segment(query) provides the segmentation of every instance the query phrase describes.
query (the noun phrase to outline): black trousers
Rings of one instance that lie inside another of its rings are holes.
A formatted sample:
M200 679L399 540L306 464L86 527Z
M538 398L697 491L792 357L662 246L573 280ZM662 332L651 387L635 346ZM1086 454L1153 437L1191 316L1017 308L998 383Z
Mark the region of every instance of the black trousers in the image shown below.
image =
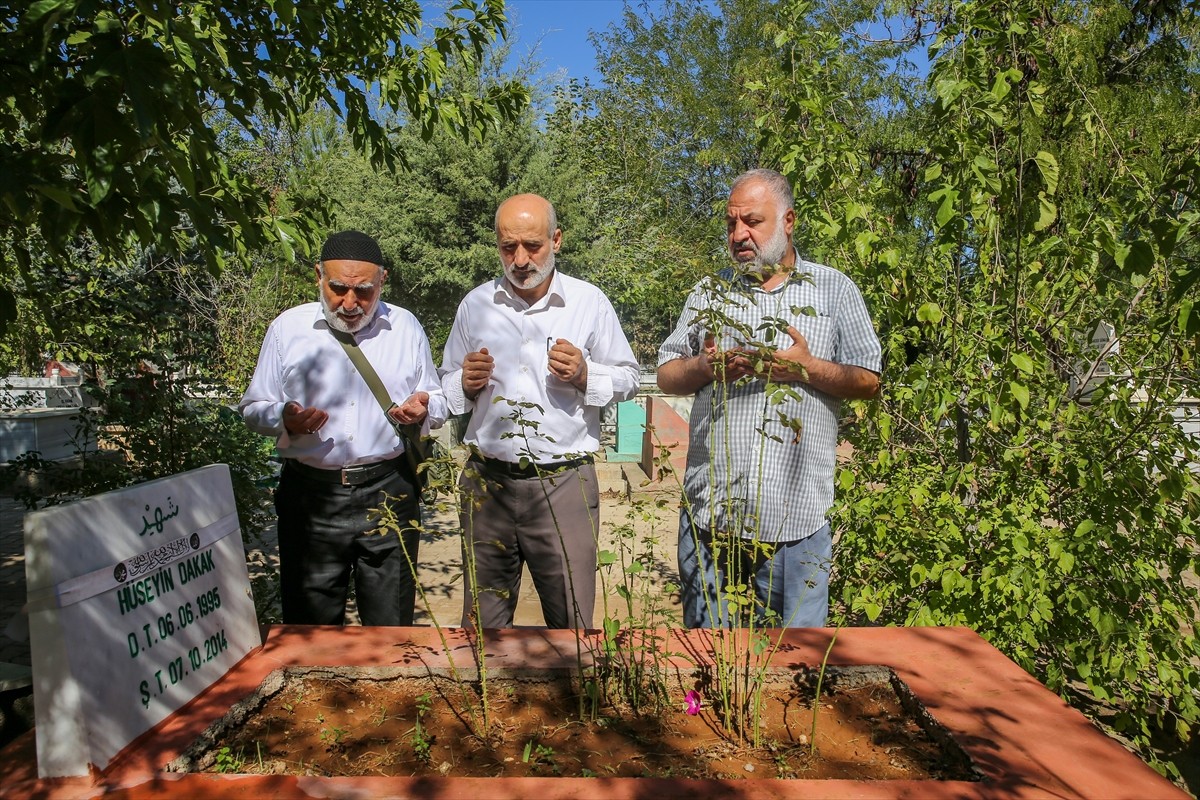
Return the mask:
M413 624L420 517L417 496L406 467L358 486L344 486L312 479L285 464L275 496L278 524L283 622L291 624L343 625L350 578L354 579L358 611L363 625L377 626ZM377 509L387 502L403 525L401 533L380 531Z

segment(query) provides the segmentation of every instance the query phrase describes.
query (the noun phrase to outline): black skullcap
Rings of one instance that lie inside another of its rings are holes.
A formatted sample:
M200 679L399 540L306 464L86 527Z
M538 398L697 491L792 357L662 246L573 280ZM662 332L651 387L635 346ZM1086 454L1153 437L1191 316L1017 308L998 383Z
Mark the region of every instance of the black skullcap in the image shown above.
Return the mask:
M324 243L320 256L320 261L344 260L351 261L360 261L382 266L384 262L381 250L376 240L367 234L352 229L331 234Z

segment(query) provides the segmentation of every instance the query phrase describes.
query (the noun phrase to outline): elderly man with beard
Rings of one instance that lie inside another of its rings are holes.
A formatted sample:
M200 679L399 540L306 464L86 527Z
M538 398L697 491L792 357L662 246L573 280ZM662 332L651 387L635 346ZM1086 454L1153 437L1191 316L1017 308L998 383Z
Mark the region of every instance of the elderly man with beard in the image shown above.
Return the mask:
M597 287L555 271L555 256L563 240L552 204L539 196L526 194L507 199L496 211L495 230L503 275L472 290L461 302L444 352L442 384L452 413L473 412L464 437L473 452L459 480L463 501L465 588L463 624L495 628L512 627L524 563L528 566L540 600L546 625L552 628L591 627L594 608L598 526L598 488L592 454L599 446L600 411L607 403L631 398L637 391L640 370L610 302Z
M283 619L285 623L343 625L350 578L354 580L358 611L363 625L409 625L413 624L419 517L418 495L402 443L392 423L421 423L424 431L443 424L446 408L425 332L412 314L379 298L387 276L379 246L371 236L355 231L342 231L327 238L315 269L320 301L291 308L275 319L268 328L252 380L239 405L250 429L275 438L283 466L276 494ZM352 338L379 376L389 395L398 403L389 411L390 421L336 337ZM381 535L373 512L386 503L408 527L398 535Z
M831 530L826 515L832 503L839 407L843 399L870 398L878 391L881 349L859 290L850 279L833 268L802 260L791 245L795 216L792 190L784 175L760 168L740 175L732 184L726 215L728 248L735 266L694 286L676 327L659 349L658 385L665 393L694 394L678 548L684 618L688 627L738 626L747 620L742 614L753 608L758 624L785 627L824 626L828 609L828 577L832 554Z

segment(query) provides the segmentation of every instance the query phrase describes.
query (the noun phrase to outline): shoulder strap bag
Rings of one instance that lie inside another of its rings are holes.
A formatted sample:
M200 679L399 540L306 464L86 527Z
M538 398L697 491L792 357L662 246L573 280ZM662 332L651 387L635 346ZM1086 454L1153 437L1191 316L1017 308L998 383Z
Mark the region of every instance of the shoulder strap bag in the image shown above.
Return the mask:
M404 455L416 483L418 494L424 494L428 480L427 470L421 469L421 465L429 458L431 449L428 439L421 436L421 427L419 423L399 424L389 413L398 406L391 398L374 368L359 347L351 334L331 329L331 333L341 345L364 379L390 424L396 432L405 446Z

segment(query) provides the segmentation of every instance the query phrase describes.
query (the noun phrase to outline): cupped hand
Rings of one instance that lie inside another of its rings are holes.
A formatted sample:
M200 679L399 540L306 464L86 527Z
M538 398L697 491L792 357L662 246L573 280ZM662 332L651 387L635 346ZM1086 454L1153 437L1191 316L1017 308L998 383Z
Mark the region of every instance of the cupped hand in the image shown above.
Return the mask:
M283 411L283 423L286 430L293 435L304 435L316 433L328 421L328 415L325 411L312 407L302 407L298 402L290 401L285 404Z
M494 360L485 347L476 352L469 353L464 359L462 369L462 387L467 398L474 399L488 384L494 369Z

